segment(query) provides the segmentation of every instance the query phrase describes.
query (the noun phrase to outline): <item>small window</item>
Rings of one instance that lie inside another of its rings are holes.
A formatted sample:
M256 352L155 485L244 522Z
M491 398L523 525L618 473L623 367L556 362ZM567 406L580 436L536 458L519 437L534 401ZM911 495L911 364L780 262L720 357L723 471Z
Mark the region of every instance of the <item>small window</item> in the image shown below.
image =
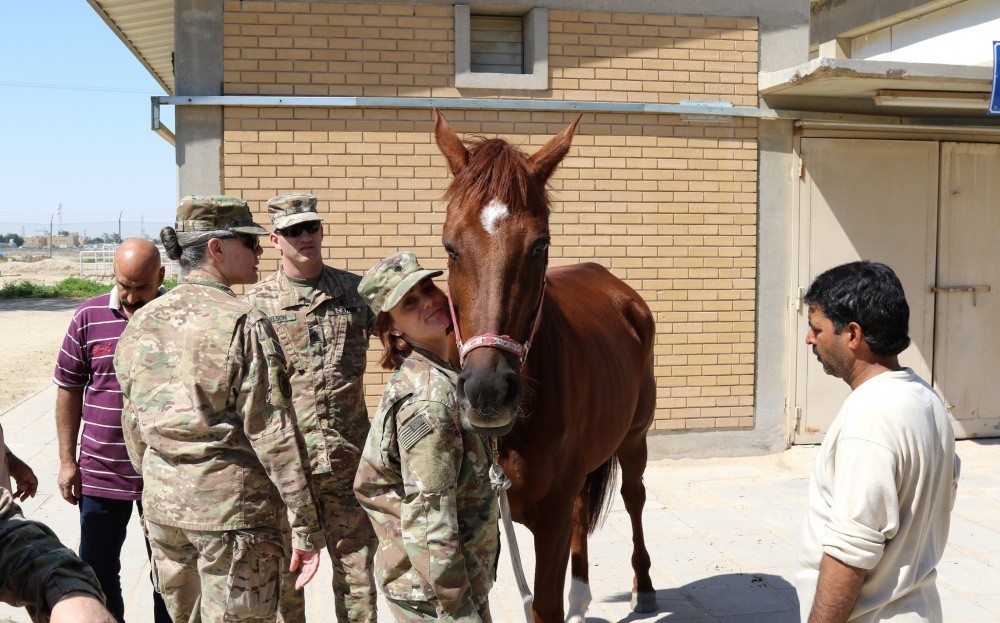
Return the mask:
M548 64L547 9L533 9L524 14L492 13L485 8L476 7L477 13L473 14L468 5L455 5L456 88L503 90L548 90Z
M523 74L523 21L521 17L510 17L479 15L470 15L470 57L471 71L475 73L490 73Z

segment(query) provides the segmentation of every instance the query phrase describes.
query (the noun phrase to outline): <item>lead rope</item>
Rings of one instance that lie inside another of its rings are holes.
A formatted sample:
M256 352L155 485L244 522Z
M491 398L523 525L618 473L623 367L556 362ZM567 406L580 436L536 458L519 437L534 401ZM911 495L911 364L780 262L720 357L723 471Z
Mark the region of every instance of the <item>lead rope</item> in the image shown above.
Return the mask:
M516 582L521 595L525 615L527 623L534 623L533 614L533 597L526 580L510 515L510 510L506 492L512 484L499 463L499 455L497 437L491 437L489 442L492 461L489 472L491 485L499 500L500 514L507 540Z

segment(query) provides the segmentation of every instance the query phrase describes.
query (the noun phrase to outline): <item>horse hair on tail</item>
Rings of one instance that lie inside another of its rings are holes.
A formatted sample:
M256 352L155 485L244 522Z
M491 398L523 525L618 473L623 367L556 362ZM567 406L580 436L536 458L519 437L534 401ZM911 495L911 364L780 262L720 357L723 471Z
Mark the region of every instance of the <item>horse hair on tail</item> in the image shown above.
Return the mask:
M588 503L588 534L593 534L597 528L603 523L613 503L613 497L612 492L617 481L618 464L617 455L614 455L603 464L595 470L587 475L584 487Z

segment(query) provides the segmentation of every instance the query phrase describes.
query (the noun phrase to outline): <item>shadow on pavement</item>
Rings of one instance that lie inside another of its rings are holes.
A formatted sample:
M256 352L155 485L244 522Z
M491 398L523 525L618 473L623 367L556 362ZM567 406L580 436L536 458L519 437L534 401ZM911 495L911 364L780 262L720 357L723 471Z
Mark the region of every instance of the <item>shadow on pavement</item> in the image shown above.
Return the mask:
M0 311L62 311L76 309L85 299L41 298L18 298L16 299L0 299Z
M768 623L799 623L799 607L794 587L781 577L762 573L732 573L705 578L679 587L656 590L658 611L650 613L632 613L616 623L708 623L718 621L732 621ZM619 593L607 598L608 601L631 601L631 593ZM587 623L611 623L600 618L587 617Z
M971 439L970 441L975 444L985 447L1000 447L1000 437L994 437L990 438L981 438Z

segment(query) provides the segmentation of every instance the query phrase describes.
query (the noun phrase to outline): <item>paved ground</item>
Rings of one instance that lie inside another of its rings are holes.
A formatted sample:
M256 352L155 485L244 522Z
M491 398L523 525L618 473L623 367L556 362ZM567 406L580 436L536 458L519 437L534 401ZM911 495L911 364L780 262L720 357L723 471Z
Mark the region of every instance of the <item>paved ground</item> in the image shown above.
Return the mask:
M645 521L660 612L636 616L628 611L632 573L628 564L631 546L627 515L618 502L603 527L592 537L590 550L593 602L588 613L588 623L645 621L663 623L789 623L798 621L797 601L792 584L795 550L794 541L805 502L809 467L816 448L798 447L774 456L745 458L662 460L650 464L646 478L648 493ZM959 442L964 469L949 545L939 570L939 583L947 622L995 623L1000 617L1000 440ZM68 545L75 548L79 538L77 510L64 502L56 492L57 452L53 421L54 389L49 388L0 414L9 445L33 466L41 481L38 496L23 505L27 514L50 525ZM151 591L144 551L137 523L127 540L122 575L126 588L127 618L130 623L151 623ZM498 623L523 623L522 611L505 548L497 587L491 597L493 619ZM323 573L306 589L311 621L333 621L332 602L329 596L329 567L324 563ZM517 534L530 578L533 569L530 535L519 527ZM0 621L28 622L26 613L0 605ZM380 621L391 621L382 607Z

